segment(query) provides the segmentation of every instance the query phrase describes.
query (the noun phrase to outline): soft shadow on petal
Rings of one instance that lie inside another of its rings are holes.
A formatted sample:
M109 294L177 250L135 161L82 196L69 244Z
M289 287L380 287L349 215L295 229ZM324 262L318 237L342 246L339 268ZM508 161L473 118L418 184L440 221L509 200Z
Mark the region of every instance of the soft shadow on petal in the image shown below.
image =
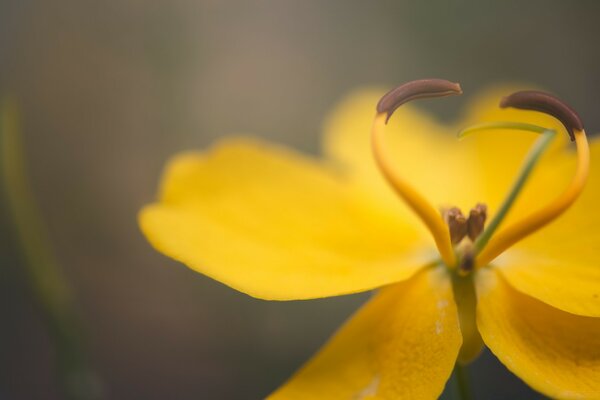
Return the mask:
M434 399L440 395L452 371L461 343L461 337L456 308L447 271L441 267L424 270L409 280L383 289L349 320L321 350L318 354L282 387L271 396L269 400L354 399Z
M522 292L562 310L580 315L600 317L600 164L596 161L592 165L589 181L580 199L562 216L548 226L516 245L494 263L513 287ZM600 160L600 142L594 139L591 143L591 160Z
M477 286L478 298L477 321L483 340L495 355L514 373L535 389L550 397L564 399L600 399L600 318L577 316L557 309L512 289L496 271L488 269L477 272Z
M396 213L371 205L364 195L356 191L324 164L280 147L249 139L231 139L216 146L207 153L190 153L177 156L170 162L162 182L160 201L142 209L139 218L142 231L156 249L198 271L247 294L264 299L286 300L315 298L363 291L409 278L420 268L433 260L435 254L423 249L425 240Z

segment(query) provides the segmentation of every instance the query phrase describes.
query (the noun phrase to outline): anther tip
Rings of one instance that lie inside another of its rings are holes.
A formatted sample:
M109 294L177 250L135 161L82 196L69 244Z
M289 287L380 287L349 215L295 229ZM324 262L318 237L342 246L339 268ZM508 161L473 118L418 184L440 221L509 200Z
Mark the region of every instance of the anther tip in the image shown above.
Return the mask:
M458 95L462 94L462 90L460 84L441 79L425 79L407 82L391 90L381 98L377 105L377 113L387 113L386 123L397 108L405 103L416 99L427 98L442 97L452 95Z
M582 121L576 111L563 101L556 97L548 93L530 90L516 92L503 98L500 103L500 108L505 108L510 107L520 109L543 112L552 116L559 120L564 125L568 132L572 141L575 141L574 130L580 131L584 129Z

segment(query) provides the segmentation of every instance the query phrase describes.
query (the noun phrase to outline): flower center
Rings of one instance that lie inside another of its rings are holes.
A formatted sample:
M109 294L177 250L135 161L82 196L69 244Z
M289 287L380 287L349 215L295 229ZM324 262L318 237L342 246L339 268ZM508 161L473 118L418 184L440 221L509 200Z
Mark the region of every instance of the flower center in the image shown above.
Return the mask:
M461 94L462 90L458 84L439 79L429 79L409 82L390 91L379 101L371 135L373 153L378 167L390 185L424 223L432 234L443 262L451 269L457 269L458 275L467 275L476 268L486 265L512 245L556 219L573 204L583 190L589 171L589 150L583 125L576 112L556 97L543 92L525 91L515 93L503 99L500 104L501 109L508 107L545 113L558 119L567 130L577 149L577 168L571 182L565 191L552 201L519 221L497 232L498 227L512 206L537 162L555 135L554 130L518 122L500 122L484 124L461 131L459 138L481 130L504 129L522 130L537 133L541 135L530 151L512 188L486 228L487 207L480 203L470 210L468 218L464 216L459 208L453 207L440 213L395 170L385 152L383 141L383 132L388 120L398 107L410 100Z
M449 231L452 244L456 245L460 244L463 239L467 236L473 243L483 231L483 230L487 216L487 206L482 203L478 203L475 207L470 210L468 217L465 217L462 212L458 207L453 207L447 210L443 210L442 214L448 226Z
M439 212L396 171L386 154L383 142L383 133L388 120L397 108L406 102L415 99L462 94L459 84L437 79L410 82L392 90L382 97L377 106L377 111L371 133L373 153L377 165L389 184L424 223L432 234L443 262L451 271L452 285L457 306L463 342L458 357L458 363L465 364L474 359L480 351L483 345L476 323L476 296L473 271L487 265L510 246L553 221L574 203L584 187L589 169L589 150L583 126L576 112L554 96L545 93L532 91L518 92L503 99L500 104L501 108L509 107L546 113L558 119L567 130L577 149L577 167L570 184L563 193L545 205L511 225L499 227L512 206L537 162L556 134L554 130L517 122L501 122L489 123L469 128L460 133L459 138L482 130L503 129L513 129L534 132L540 135L527 156L511 190L486 226L487 208L484 204L477 204L466 217L457 206Z
M465 276L471 272L475 266L475 251L474 244L484 230L485 223L487 216L487 207L484 203L479 203L470 210L467 218L457 206L441 211L450 233L451 243L454 245L458 260L458 266L457 271L461 276Z

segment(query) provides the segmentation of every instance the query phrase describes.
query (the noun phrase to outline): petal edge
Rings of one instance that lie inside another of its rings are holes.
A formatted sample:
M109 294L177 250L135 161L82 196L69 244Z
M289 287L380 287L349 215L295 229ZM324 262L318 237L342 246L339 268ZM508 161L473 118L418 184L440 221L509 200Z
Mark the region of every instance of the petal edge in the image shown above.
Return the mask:
M450 281L446 271L442 267L424 270L407 281L384 288L355 314L314 357L283 386L271 396L269 400L356 399L387 399L412 398L423 399L436 398L441 394L454 366L462 340Z
M477 321L484 342L503 364L532 387L550 397L565 399L600 399L600 318L576 316L557 309L512 289L498 272L485 268L477 273L477 292L478 298Z
M255 140L237 139L217 146L206 153L187 153L177 157L170 163L161 186L161 201L143 208L139 216L139 224L145 236L157 250L187 265L191 268L255 297L274 300L286 300L316 298L364 291L408 278L435 257L429 251L423 252L420 236L396 215L374 207L363 197L320 162L285 149Z

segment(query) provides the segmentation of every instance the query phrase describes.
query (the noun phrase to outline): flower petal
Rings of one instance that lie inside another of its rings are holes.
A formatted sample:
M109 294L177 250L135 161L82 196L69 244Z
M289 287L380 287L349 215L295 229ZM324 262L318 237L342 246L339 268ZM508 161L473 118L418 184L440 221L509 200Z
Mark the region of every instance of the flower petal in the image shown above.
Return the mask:
M319 353L268 399L304 400L319 399L397 399L401 398L422 399L434 399L440 395L452 371L461 343L461 335L451 285L446 270L440 267L423 271L407 281L383 289L349 320Z
M585 316L600 317L600 250L600 212L598 208L600 201L600 164L592 163L589 181L582 195L571 209L558 219L515 246L504 255L498 258L494 263L514 288L564 311ZM594 139L591 143L591 160L600 160L600 141ZM555 165L553 169L571 171L572 156L570 162Z
M323 164L282 148L246 139L237 139L221 144L206 154L184 154L178 156L170 163L163 181L160 201L143 209L139 217L142 231L156 249L200 272L241 291L256 297L281 300L314 298L363 291L405 279L434 258L433 253L422 251L422 238L397 215L371 206L367 198L354 190Z
M600 318L578 316L556 309L511 288L494 269L484 269L477 272L477 292L478 296L477 321L480 332L485 343L498 358L513 372L535 389L553 398L570 399L600 399Z

